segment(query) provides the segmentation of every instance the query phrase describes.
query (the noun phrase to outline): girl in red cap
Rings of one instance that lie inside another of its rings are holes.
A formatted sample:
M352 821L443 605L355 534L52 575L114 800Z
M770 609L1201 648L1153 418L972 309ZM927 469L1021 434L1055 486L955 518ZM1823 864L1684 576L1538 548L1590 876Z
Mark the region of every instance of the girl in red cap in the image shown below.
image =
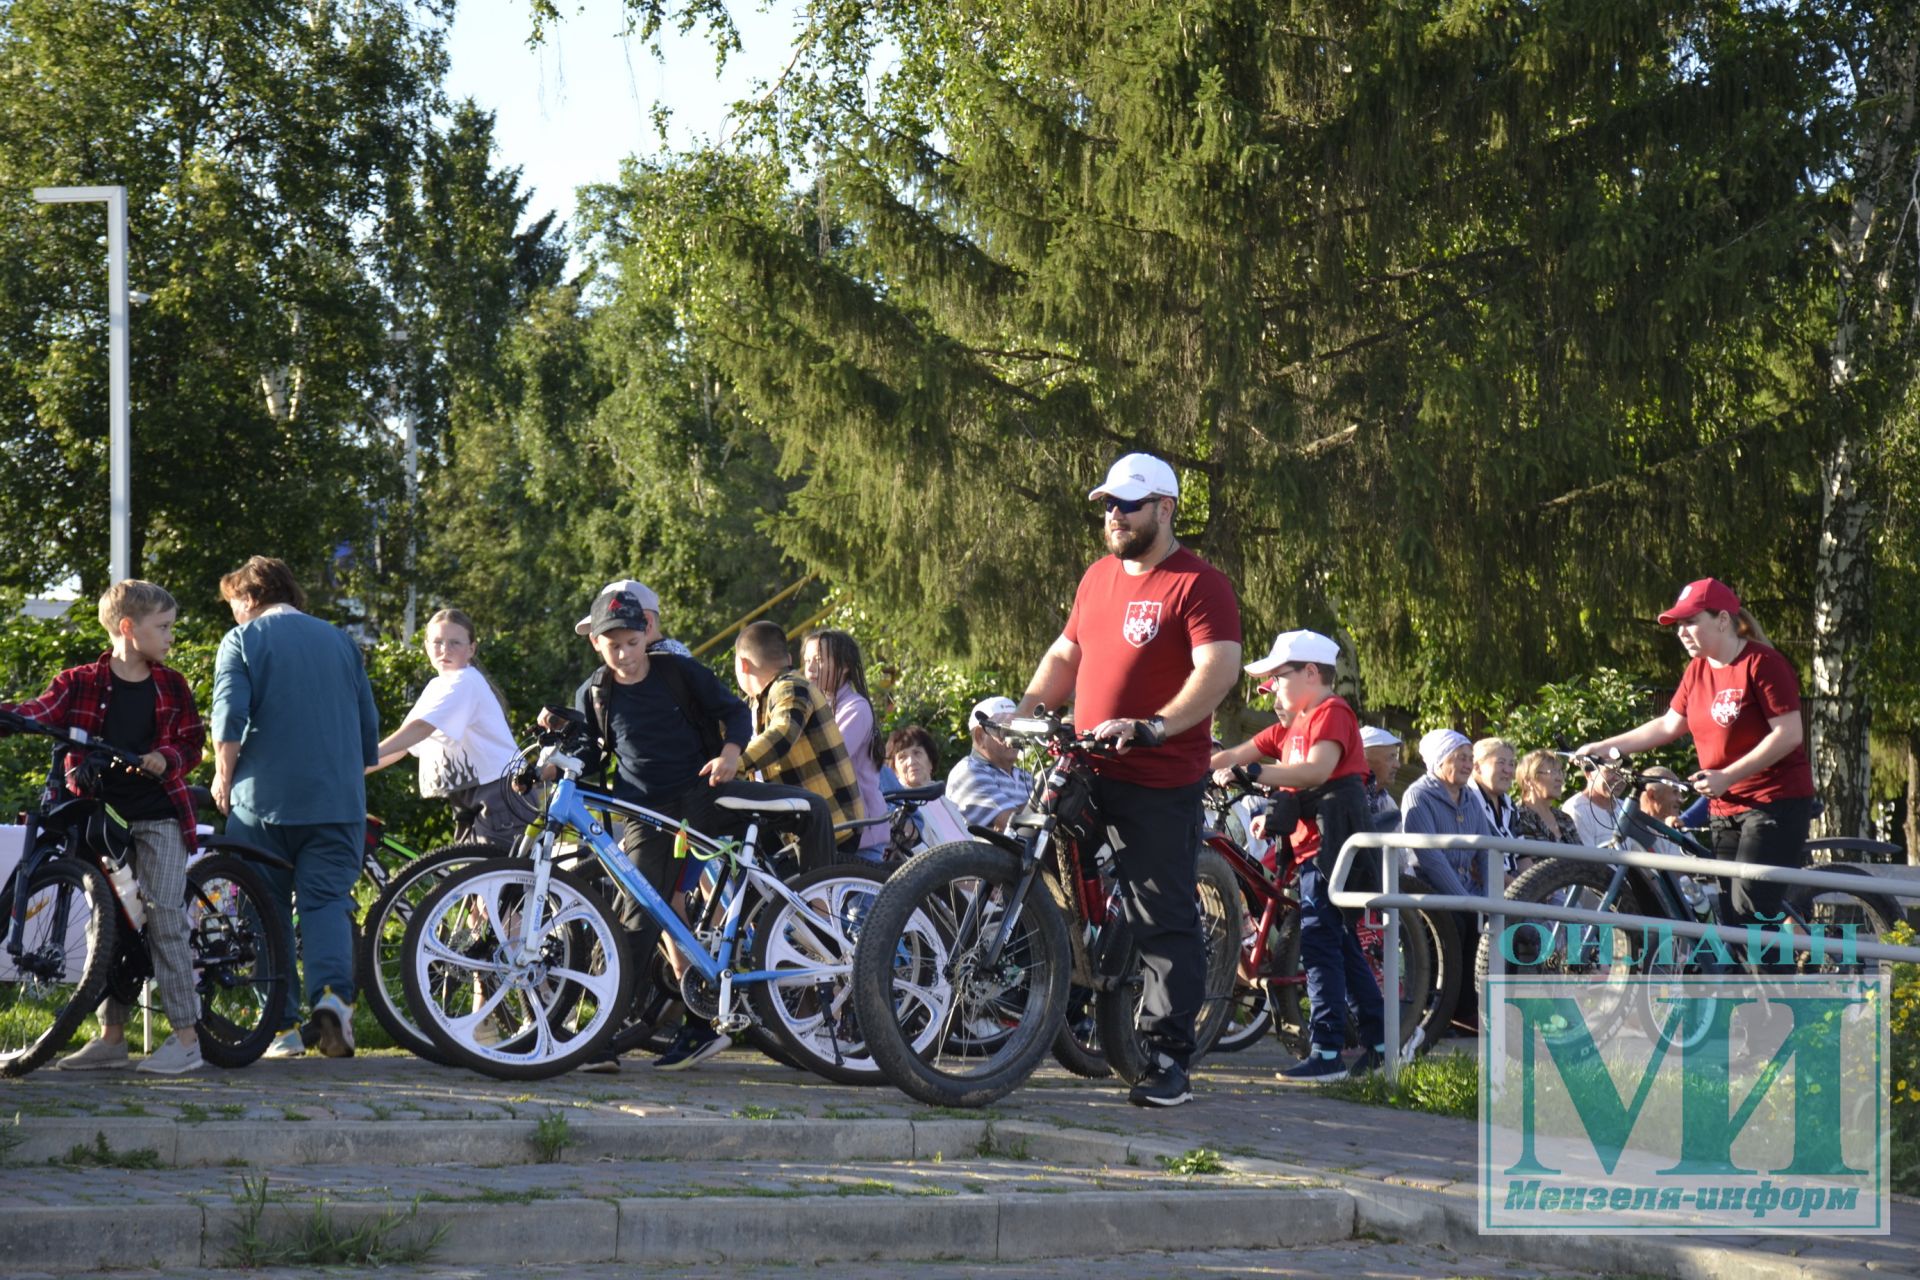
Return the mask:
M1610 751L1633 752L1654 748L1691 733L1701 768L1688 779L1710 802L1713 849L1718 857L1782 867L1803 867L1814 793L1811 767L1803 745L1799 682L1789 661L1768 643L1764 632L1727 585L1710 578L1691 582L1657 621L1674 627L1691 660L1666 713L1628 732L1582 746L1578 753L1604 759ZM1738 923L1763 915L1778 920L1786 885L1735 880L1731 899Z

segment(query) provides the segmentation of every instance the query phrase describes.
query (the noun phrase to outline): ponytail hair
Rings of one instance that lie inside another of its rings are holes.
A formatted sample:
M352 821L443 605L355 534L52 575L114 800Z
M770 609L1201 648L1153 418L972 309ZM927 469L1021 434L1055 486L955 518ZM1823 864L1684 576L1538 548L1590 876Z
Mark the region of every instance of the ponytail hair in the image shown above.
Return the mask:
M1753 641L1772 647L1771 642L1761 625L1749 611L1743 607L1736 613L1735 624L1736 633L1743 639Z
M442 608L428 619L428 627L437 623L450 624L461 628L467 632L469 643L477 646L478 638L477 629L469 615L457 608ZM477 661L471 661L470 666L484 679L497 702L503 716L511 724L511 713L506 697L498 685Z

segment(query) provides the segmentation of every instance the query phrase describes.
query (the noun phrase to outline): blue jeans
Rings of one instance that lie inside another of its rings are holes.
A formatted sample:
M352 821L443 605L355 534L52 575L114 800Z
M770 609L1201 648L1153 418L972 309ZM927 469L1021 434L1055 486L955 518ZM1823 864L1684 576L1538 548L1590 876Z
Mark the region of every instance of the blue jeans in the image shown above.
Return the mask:
M1338 1051L1345 1047L1347 1014L1350 1001L1357 1016L1363 1047L1370 1048L1384 1041L1384 1004L1381 991L1351 925L1330 902L1325 872L1312 862L1300 867L1299 888L1301 907L1301 957L1310 1005L1310 1040L1314 1049Z
M250 817L237 808L228 816L226 834L257 845L293 863L292 872L258 863L289 941L293 938L292 903L299 901L300 931L299 943L308 1008L328 989L351 1006L355 996L353 964L354 885L360 874L364 855L365 821L322 824L277 824ZM300 1022L301 1000L293 982L293 956L282 956L282 967L289 976L280 1027L292 1027Z

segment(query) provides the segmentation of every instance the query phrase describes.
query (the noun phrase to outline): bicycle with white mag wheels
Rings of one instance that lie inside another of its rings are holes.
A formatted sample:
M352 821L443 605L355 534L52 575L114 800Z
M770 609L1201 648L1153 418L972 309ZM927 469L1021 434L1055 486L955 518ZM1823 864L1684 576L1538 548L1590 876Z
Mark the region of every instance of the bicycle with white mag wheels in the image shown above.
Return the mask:
M604 874L661 930L684 966L677 993L689 1013L721 1033L765 1038L797 1064L837 1082L860 1083L881 1078L862 1042L850 998L853 954L867 910L883 881L882 871L853 863L810 869L784 880L775 872L771 836L806 819L806 801L717 796L716 807L742 815L748 824L741 840L711 837L665 815L584 787L578 781L590 732L577 711L540 733L534 774L553 777L516 855L453 869L415 908L402 943L404 984L416 1021L450 1062L503 1079L538 1079L560 1074L601 1054L626 1023L643 958L630 954L627 931L586 871ZM703 868L683 916L642 876L602 820L608 814L676 835L676 847Z

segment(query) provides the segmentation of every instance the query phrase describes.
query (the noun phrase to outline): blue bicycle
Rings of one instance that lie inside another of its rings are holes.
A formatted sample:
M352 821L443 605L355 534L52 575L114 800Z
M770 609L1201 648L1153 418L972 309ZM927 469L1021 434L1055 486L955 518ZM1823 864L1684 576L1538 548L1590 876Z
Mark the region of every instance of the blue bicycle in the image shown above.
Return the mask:
M416 907L402 944L404 990L419 1024L449 1061L501 1079L540 1080L592 1060L625 1024L645 957L631 954L628 934L601 893L577 867L591 859L663 931L684 966L677 993L689 1012L723 1033L768 1034L789 1059L829 1079L852 1084L880 1080L855 1024L850 996L852 961L861 923L884 878L881 870L853 864L813 869L784 880L769 868L771 838L806 816L804 801L720 797L715 803L748 821L743 839L720 839L687 828L677 820L579 784L585 725L571 721L539 734L536 770L551 782L515 858L488 859L453 871ZM606 814L676 834L678 847L702 868L683 917L637 870L604 824Z

